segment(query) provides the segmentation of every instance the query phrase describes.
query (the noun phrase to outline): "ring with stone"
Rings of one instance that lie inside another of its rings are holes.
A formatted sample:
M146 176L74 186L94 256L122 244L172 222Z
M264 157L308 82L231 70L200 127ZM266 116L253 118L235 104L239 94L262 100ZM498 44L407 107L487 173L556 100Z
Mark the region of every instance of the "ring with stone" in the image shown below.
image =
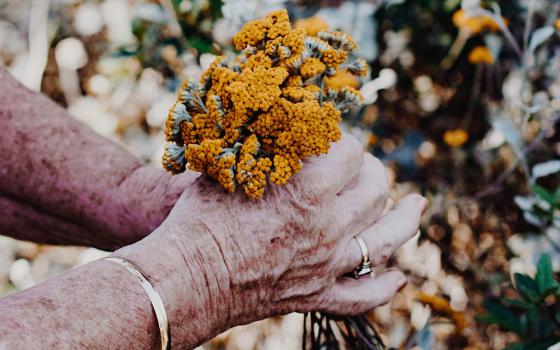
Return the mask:
M353 237L359 246L362 256L362 261L360 265L354 270L354 278L358 279L362 276L366 275L370 275L374 272L371 267L371 262L369 256L369 252L367 246L362 238L358 236Z

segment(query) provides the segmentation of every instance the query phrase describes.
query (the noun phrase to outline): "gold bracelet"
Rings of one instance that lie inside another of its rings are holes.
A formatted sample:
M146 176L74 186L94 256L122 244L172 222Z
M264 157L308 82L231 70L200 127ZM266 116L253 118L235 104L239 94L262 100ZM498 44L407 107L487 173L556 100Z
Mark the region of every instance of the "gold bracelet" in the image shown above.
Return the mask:
M117 257L107 257L102 259L111 261L124 267L136 277L147 294L149 298L156 316L160 332L161 346L161 350L167 350L171 349L171 344L168 320L164 305L161 298L157 292L141 270L128 261Z

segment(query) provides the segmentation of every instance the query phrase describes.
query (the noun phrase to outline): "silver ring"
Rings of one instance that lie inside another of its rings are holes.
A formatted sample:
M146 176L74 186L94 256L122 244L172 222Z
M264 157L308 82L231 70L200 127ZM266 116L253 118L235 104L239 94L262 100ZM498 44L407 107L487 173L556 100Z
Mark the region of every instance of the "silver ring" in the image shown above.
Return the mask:
M365 275L369 275L373 273L371 266L371 262L369 256L369 252L367 246L362 238L358 236L352 237L355 239L361 251L362 255L362 261L360 265L354 270L354 278L357 279Z

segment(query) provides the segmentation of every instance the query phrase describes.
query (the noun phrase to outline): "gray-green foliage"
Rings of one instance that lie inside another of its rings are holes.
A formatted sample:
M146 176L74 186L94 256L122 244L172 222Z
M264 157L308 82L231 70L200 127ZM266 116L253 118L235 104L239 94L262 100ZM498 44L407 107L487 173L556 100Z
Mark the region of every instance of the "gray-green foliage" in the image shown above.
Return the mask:
M544 349L560 341L560 285L555 279L551 261L549 255L542 255L537 266L537 272L534 278L524 274L518 273L514 274L515 286L520 298L512 299L506 298L499 300L487 300L484 305L487 313L476 318L480 321L497 325L506 330L516 333L520 337L521 341L509 345L506 349L527 350Z

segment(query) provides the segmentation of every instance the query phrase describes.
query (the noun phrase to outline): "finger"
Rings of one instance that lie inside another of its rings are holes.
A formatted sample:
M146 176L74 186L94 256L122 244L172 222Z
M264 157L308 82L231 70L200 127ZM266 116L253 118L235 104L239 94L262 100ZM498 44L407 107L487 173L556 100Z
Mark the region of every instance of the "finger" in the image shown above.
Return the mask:
M389 193L389 188L385 166L376 158L368 153L364 153L364 161L359 173L356 177L356 181L348 184L339 194L336 203L337 222L341 227L345 227L352 236L361 232L374 223L381 215L386 205Z
M377 222L358 235L364 240L369 251L370 260L374 266L380 265L389 259L397 248L398 248L412 237L418 231L422 215L428 203L425 198L417 194L412 194L402 199L396 207L381 217ZM347 243L345 260L346 262L344 272L349 272L361 264L362 260L362 253L355 239L351 238Z
M374 278L365 277L360 279L342 278L337 281L333 286L324 292L323 301L318 307L320 311L332 314L341 315L355 315L364 313L378 306L385 304L390 301L393 297L407 282L406 276L400 271L392 270L383 273Z
M301 183L301 187L311 191L315 194L322 195L326 193L335 194L342 190L358 173L363 162L363 147L355 137L347 134L343 134L339 142L332 144L328 154L309 158L304 163L302 169L295 177L297 181Z

